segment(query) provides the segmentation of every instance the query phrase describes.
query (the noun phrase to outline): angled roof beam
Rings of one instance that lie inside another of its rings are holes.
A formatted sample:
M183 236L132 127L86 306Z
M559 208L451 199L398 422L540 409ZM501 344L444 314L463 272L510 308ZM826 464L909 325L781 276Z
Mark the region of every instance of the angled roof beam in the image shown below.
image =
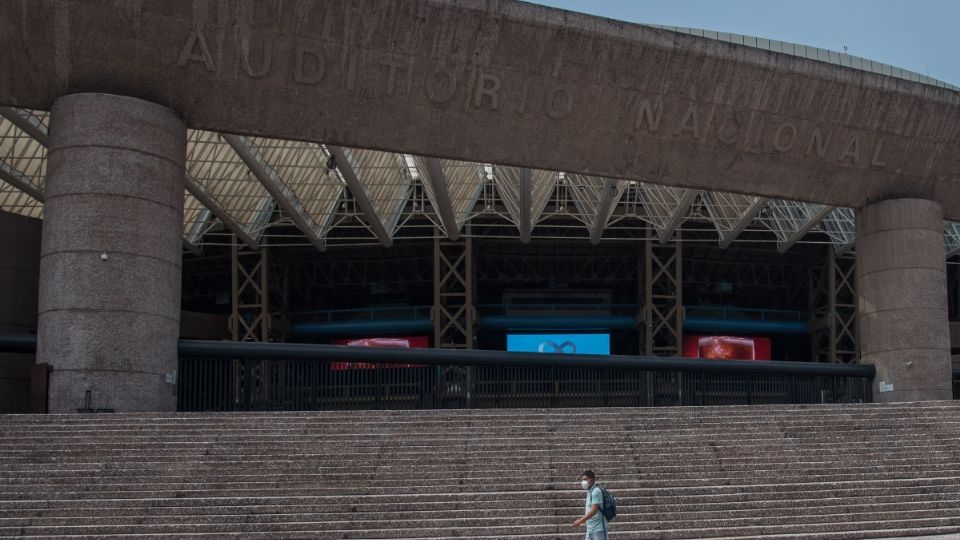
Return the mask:
M0 106L0 115L8 120L44 147L49 147L48 127L33 116L22 114L13 108ZM26 176L3 163L0 163L0 178L10 184L19 189L41 203L44 202L43 193L33 185ZM200 255L201 251L194 241L183 237L182 242L183 248L195 254ZM199 196L192 191L190 192L218 217L216 210L212 208ZM190 181L196 182L186 174L187 180L187 190L191 190ZM221 218L226 224L228 221ZM214 202L214 206L220 207Z
M0 162L0 179L26 194L39 202L44 203L44 196L41 190L36 187L25 174L20 171L9 166L6 163Z
M189 240L185 237L182 237L182 245L183 249L192 253L195 255L201 255L201 249L193 242Z
M316 233L318 226L304 208L292 190L286 186L279 175L261 156L256 146L244 137L235 135L221 134L223 138L235 151L281 208L314 246L321 251L325 251L326 247L324 240Z
M384 247L392 247L393 241L384 224L375 210L372 203L367 194L343 148L335 146L327 146L328 150L335 160L337 168L358 205L365 219L370 225L375 235Z
M853 248L855 244L855 239L853 239L838 248L835 248L834 253L835 256L840 256L845 254Z
M789 250L792 246L823 220L830 213L836 208L832 206L825 205L796 231L784 242L777 247L777 252L782 254Z
M214 218L212 212L207 208L203 208L199 214L196 221L191 225L189 233L183 238L192 244L196 244L202 237L205 227L207 227Z
M449 240L454 241L458 240L459 236L459 232L444 172L439 158L424 158L427 169L427 176L430 183L434 198L434 203L436 206L443 226Z
M524 168L520 170L519 194L520 218L519 228L520 230L520 241L525 244L530 242L532 231L532 179L533 173L531 169Z
M601 199L597 208L597 219L591 232L590 243L595 245L599 243L606 225L608 216L616 197L617 188L615 180L608 179L604 179Z
M766 205L769 199L761 197L757 197L753 203L748 208L741 218L731 230L722 236L720 240L720 249L727 249L733 242L749 225L761 212Z
M699 190L688 188L685 192L671 216L670 220L660 233L658 240L660 244L666 244L671 237L682 222L694 202L699 194Z
M235 220L217 201L210 196L206 189L189 174L185 174L185 189L202 204L215 216L234 234L246 245L252 250L260 249L258 241L251 236L242 225Z
M44 146L48 147L48 131L46 126L36 118L19 113L16 109L10 107L0 106L0 115L8 120L24 132Z
M22 115L15 109L10 107L0 106L0 115L8 120L44 147L48 147L48 131L46 126L39 120ZM43 192L35 186L26 175L4 163L0 163L0 179L22 191L39 202L44 202Z

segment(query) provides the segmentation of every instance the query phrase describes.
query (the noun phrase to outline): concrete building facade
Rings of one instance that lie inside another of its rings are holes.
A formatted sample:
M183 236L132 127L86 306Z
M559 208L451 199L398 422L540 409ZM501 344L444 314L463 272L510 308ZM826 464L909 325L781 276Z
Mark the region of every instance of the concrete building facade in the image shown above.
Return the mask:
M349 158L339 145L410 153L429 158L462 159L695 189L706 189L856 208L862 361L877 365L883 400L946 399L950 379L949 334L945 304L943 218L960 219L960 92L911 79L784 52L658 28L626 24L513 2L445 1L400 2L186 3L171 0L132 5L67 1L34 5L0 4L0 105L51 111L39 301L39 360L53 366L51 410L65 413L81 405L89 389L95 406L120 410L171 410L179 310L179 277L187 128L323 143L341 164ZM226 134L227 140L309 238L314 225L243 138ZM521 197L520 220L529 224L531 199Z

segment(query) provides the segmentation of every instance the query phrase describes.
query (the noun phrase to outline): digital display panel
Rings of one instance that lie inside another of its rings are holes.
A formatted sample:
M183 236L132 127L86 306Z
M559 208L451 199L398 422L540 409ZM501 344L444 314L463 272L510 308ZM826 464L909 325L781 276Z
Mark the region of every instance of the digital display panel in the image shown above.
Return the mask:
M721 336L684 335L683 357L691 358L739 360L771 360L771 338L763 337Z
M610 334L507 334L507 350L511 352L527 352L573 354L587 354L610 355Z
M344 345L350 347L387 348L429 348L429 336L413 336L411 337L372 337L334 340L330 343L337 345ZM420 364L379 364L359 362L331 362L331 369L337 371L351 369L372 369L379 366L399 368L424 367Z

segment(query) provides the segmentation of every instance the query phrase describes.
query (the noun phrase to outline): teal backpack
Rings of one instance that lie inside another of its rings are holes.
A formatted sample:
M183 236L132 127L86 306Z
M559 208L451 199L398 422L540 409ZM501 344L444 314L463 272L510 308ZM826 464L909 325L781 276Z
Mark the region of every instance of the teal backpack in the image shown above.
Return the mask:
M596 485L597 488L601 490L603 502L600 511L607 520L608 521L612 521L617 514L616 503L616 499L604 488L602 486Z

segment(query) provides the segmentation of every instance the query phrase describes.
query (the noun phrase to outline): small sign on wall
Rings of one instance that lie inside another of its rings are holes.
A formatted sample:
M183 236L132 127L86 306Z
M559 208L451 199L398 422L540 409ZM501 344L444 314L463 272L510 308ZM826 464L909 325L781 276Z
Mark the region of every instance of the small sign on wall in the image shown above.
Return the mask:
M891 383L887 383L883 381L879 381L879 392L883 393L884 392L890 392L894 390L894 385Z

